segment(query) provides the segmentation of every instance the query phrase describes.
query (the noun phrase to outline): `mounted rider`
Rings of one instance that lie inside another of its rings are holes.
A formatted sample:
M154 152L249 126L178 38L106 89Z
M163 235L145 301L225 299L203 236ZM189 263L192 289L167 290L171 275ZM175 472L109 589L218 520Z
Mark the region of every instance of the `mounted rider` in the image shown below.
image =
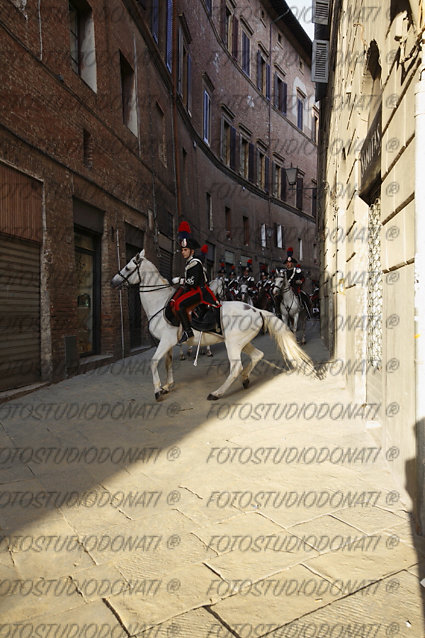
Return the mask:
M199 304L204 303L208 305L219 305L219 303L208 286L208 282L204 266L201 258L195 256L195 250L200 248L199 244L190 234L190 225L186 222L182 222L179 227L179 237L182 256L186 260L184 274L184 278L174 278L173 283L180 282L183 286L180 293L174 296L174 306L183 328L183 333L178 343L183 343L194 336L190 323L188 312Z
M266 269L262 269L260 274L260 278L257 283L256 286L258 290L259 291L263 289L267 291L268 291L272 283L269 277L268 273Z
M291 246L287 250L287 256L284 263L287 273L287 279L293 290L303 304L308 318L311 318L310 300L306 292L302 288L305 281L305 277L303 272L301 266L293 256L293 248Z
M252 298L255 288L255 281L252 275L252 271L251 266L253 260L249 259L246 265L243 269L242 273L238 279L239 288L241 295L246 294Z
M237 299L239 294L239 286L234 265L233 265L229 274L229 278L225 280L228 294L228 299L233 300Z

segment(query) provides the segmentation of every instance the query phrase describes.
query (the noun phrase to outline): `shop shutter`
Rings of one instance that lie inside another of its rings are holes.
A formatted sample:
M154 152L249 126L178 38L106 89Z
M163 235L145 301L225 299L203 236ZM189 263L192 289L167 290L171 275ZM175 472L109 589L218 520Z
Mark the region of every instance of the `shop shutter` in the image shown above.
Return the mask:
M0 391L16 388L40 381L41 377L40 362L40 248L38 244L19 239L0 237L0 306L1 310L0 319Z

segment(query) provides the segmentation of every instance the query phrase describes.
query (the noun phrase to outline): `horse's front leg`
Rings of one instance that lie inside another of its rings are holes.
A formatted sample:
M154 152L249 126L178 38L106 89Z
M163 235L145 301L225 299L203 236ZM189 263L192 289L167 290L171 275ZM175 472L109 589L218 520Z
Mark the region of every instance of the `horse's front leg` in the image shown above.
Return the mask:
M151 363L151 369L152 373L155 397L158 401L163 393L161 386L160 377L158 371L158 365L161 359L168 353L170 349L176 342L171 343L169 338L163 338L160 342L152 358Z
M293 326L292 330L295 337L296 339L298 323L299 316L299 312L296 312L293 317Z
M165 363L166 372L167 376L167 381L165 385L164 385L162 389L164 393L168 392L173 388L174 382L172 364L173 357L172 356L172 348L170 348L166 354Z

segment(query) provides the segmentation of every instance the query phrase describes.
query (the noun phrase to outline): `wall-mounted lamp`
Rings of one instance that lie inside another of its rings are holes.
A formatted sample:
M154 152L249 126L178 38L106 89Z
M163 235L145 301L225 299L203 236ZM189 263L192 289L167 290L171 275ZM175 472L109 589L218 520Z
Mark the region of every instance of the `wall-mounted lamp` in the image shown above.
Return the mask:
M287 179L290 186L295 186L297 179L298 173L298 169L297 167L293 167L291 166L290 168L286 168L285 170Z

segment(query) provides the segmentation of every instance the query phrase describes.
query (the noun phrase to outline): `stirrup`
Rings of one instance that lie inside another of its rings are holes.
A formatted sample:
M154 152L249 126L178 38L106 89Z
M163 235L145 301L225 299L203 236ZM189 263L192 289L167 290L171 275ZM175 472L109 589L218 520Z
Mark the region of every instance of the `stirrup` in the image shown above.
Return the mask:
M182 335L178 343L181 344L185 342L194 336L193 332L191 328L187 328L189 329L183 331Z

